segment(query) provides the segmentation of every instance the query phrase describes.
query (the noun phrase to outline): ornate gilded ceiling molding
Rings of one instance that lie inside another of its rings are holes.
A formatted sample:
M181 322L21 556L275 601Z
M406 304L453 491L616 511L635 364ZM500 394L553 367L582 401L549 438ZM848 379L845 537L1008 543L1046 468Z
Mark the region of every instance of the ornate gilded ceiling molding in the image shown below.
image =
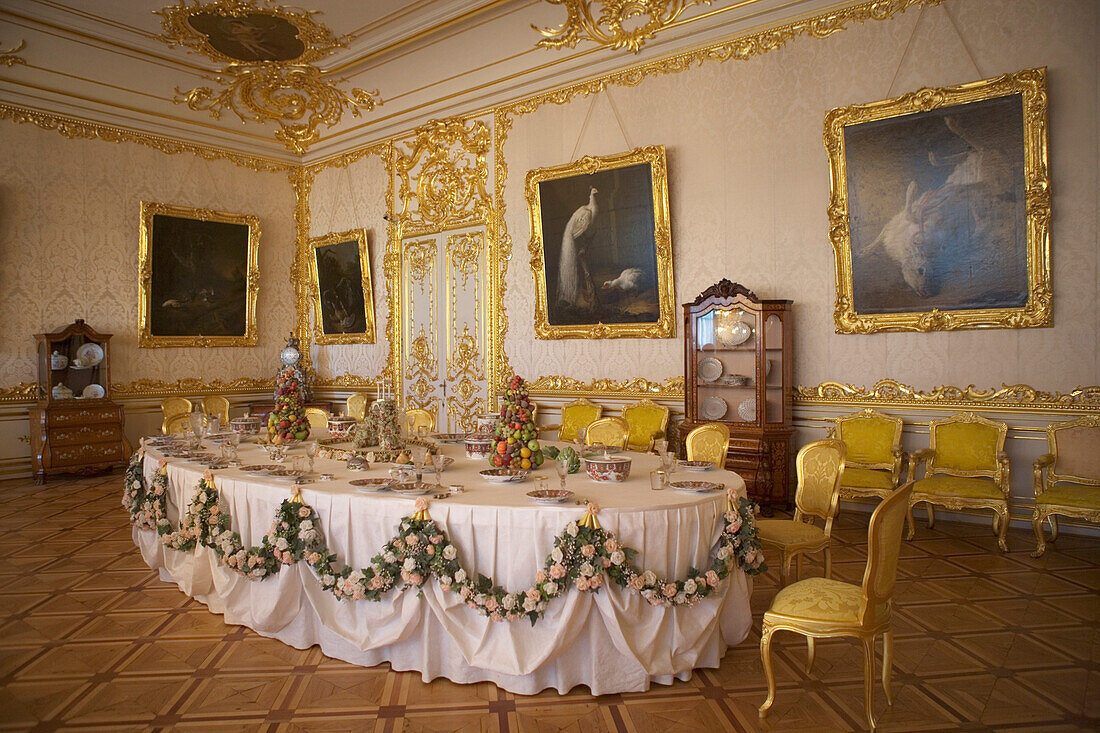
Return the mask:
M558 28L540 28L532 25L544 38L536 43L538 47L555 49L565 47L574 48L582 37L613 49L626 48L637 54L646 41L655 38L656 33L666 28L677 20L684 10L694 5L709 5L712 0L546 0L549 4L566 6L567 20ZM593 8L599 5L598 16Z
M797 386L795 392L795 400L800 403L887 404L896 406L964 409L985 408L1002 408L1010 410L1100 410L1100 386L1081 387L1066 393L1044 392L1023 384L1011 385L1003 384L1001 388L979 389L972 385L966 387L938 386L926 392L890 379L878 380L870 389L859 386L829 381L815 387Z
M11 49L7 50L0 48L0 65L10 67L17 64L27 65L25 59L18 55L18 52L25 48L25 41L21 40L16 46Z
M55 131L70 139L96 139L113 143L137 143L170 155L188 153L206 160L226 160L241 167L260 172L280 172L296 170L297 166L293 164L210 148L192 143L186 143L161 137L50 114L0 102L0 120L6 119L19 124L32 124L43 129Z
M368 91L357 88L345 92L321 70L313 64L347 43L346 37L339 37L312 17L318 12L278 5L272 0L215 0L211 2L180 0L180 4L160 10L164 32L159 38L170 46L183 46L225 65L210 78L222 88L203 86L185 92L177 88L175 103L184 103L192 110L207 111L217 120L227 108L244 121L279 124L276 137L290 150L300 155L320 139L319 126L335 126L347 110L355 117L381 104L378 90Z
M585 382L566 376L542 376L528 383L529 391L533 394L567 395L621 397L653 397L682 399L684 394L684 378L680 376L670 377L661 382L652 382L642 378L638 378L623 380L601 379Z

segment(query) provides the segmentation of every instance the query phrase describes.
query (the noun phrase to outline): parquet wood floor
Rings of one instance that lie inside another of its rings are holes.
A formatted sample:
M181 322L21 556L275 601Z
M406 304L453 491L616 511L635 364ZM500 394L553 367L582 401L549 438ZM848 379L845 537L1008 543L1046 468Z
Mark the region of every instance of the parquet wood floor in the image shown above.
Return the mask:
M297 650L224 621L159 578L142 563L120 503L120 475L54 481L42 488L21 481L0 484L0 730L119 730L284 731L307 730L410 731L587 731L858 730L862 726L861 656L852 641L819 642L813 674L803 672L805 648L801 638L778 633L773 649L779 690L766 724L756 717L766 689L759 658L759 619L775 591L775 577L758 578L751 599L757 627L743 644L728 651L720 668L697 671L691 680L643 693L593 697L583 687L566 694L511 695L490 684L458 685L442 680L424 684L417 673L394 672L385 665L367 670L325 657L318 649ZM1034 546L1029 532L1010 532L1010 554L1000 555L988 526L940 522L930 531L920 519L916 541L904 544L897 591L895 703L891 709L876 691L880 730L1055 731L1100 729L1100 540L1063 535L1040 561L1028 557ZM859 583L865 562L866 515L846 513L839 518L834 543L834 577ZM805 573L820 573L820 566L809 564Z

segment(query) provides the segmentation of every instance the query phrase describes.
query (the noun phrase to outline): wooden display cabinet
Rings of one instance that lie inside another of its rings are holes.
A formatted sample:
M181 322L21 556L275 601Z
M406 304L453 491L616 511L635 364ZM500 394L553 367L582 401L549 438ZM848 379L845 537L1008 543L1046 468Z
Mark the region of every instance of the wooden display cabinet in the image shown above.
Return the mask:
M123 409L110 399L109 362L110 358L109 345L111 334L100 334L79 319L59 332L36 334L38 367L39 401L30 411L32 461L37 485L44 483L48 473L93 473L125 464L131 452L124 431ZM79 357L90 355L90 364L81 363Z
M684 304L685 364L685 419L679 426L681 446L689 431L705 423L722 422L731 430L726 467L744 477L750 497L759 502L768 516L774 508L786 508L790 499L790 443L793 432L792 300L762 300L743 286L724 279L701 293L692 303Z

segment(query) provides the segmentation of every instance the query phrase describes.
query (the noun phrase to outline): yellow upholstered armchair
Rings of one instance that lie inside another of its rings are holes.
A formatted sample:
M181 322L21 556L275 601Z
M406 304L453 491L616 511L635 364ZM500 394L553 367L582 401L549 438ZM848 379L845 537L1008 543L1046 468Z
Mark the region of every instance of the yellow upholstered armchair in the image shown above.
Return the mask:
M868 408L856 413L835 418L834 437L844 443L846 450L844 468L840 478L840 497L846 499L874 496L885 499L901 482L903 463L906 453L900 448L903 420Z
M302 411L310 425L311 429L327 428L328 424L329 414L323 409L315 407L307 407Z
M636 403L623 407L622 415L629 427L629 434L626 448L639 451L648 451L652 449L655 435L659 433L663 436L668 426L670 411L668 407L656 403L648 399L644 399Z
M722 423L707 423L692 430L685 439L685 450L688 461L709 461L714 463L720 468L724 468L728 449L730 432L728 426Z
M548 425L540 429L544 431L558 430L558 441L572 442L578 440L578 429L585 429L601 417L603 409L601 405L595 404L584 398L580 398L561 407L561 423Z
M926 502L930 529L935 524L934 505L955 509L993 509L993 529L1002 553L1007 551L1006 536L1008 524L1009 460L1003 449L1008 425L986 419L972 413L960 413L944 419L930 421L930 447L912 454L909 459L908 480L915 481L909 504L908 521L908 540L914 536L913 506L921 502ZM924 477L916 481L916 468L925 463Z
M216 395L204 397L202 401L202 407L204 415L207 420L212 417L218 417L222 428L229 428L229 416L230 404L228 399L223 396Z
M795 496L796 509L793 520L777 519L757 519L757 526L760 539L766 549L771 548L781 552L780 581L783 586L787 584L792 558L797 560L796 575L801 576L801 559L804 554L824 551L824 577L831 577L831 554L830 549L831 531L839 499L838 487L841 474L845 469L845 443L835 439L826 439L807 444L797 453L796 464L798 483ZM823 520L824 528L814 525L815 517Z
M167 434L185 431L190 425L188 416L192 410L192 404L190 400L180 397L172 397L161 401L161 408L163 416L162 427L162 433Z
M1057 539L1057 514L1083 519L1092 522L1100 522L1100 416L1093 415L1070 421L1051 424L1047 429L1049 453L1039 457L1034 464L1034 484L1035 500L1032 522L1038 545L1032 556L1039 557L1045 552L1045 541L1042 526L1044 520L1049 521L1052 533L1051 542Z
M363 393L352 393L347 399L346 407L348 416L360 422L364 420L369 399L367 394Z
M863 647L865 712L870 728L876 727L873 705L875 661L874 649L876 637L881 634L883 638L882 684L888 703L892 705L891 676L893 660L893 642L891 624L892 603L903 528L913 485L906 484L889 495L873 512L868 529L868 560L861 586L825 578L810 578L792 584L780 590L763 616L761 642L761 655L768 686L768 696L759 710L760 718L765 717L775 698L775 682L770 653L772 636L776 631L785 630L806 636L808 649L806 672L812 671L816 638L849 636L859 639Z
M409 436L416 436L422 433L427 434L432 433L435 428L435 418L433 414L426 409L406 409L405 416L407 432Z
M606 417L591 423L586 430L585 439L585 445L601 445L625 448L629 432L629 427L624 419L616 417Z

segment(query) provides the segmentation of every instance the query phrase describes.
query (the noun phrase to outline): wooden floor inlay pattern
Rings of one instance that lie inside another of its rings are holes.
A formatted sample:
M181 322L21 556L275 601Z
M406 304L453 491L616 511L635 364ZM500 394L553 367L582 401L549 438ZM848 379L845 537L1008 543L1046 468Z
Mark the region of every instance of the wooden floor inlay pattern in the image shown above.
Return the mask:
M759 654L759 620L776 590L774 573L756 579L752 600L756 626L742 645L729 650L719 669L698 670L691 680L641 693L592 697L585 688L517 697L490 684L458 685L442 680L424 684L417 673L393 672L387 665L366 669L325 657L317 648L297 650L225 622L147 569L133 543L121 500L120 475L30 485L29 481L0 483L0 730L167 730L296 731L300 730L417 731L848 731L864 726L860 652L854 643L842 640L819 642L813 674L805 674L803 639L779 632L772 646L779 692L766 724L756 713L766 694ZM1040 560L1030 558L1034 540L1029 532L1010 531L1010 554L1000 555L989 526L939 522L932 531L919 519L916 540L904 544L897 591L895 703L888 709L880 689L876 693L880 731L1100 730L1100 540L1063 535ZM834 578L860 583L866 556L866 514L841 513L834 532ZM820 574L820 566L810 563L805 572Z

